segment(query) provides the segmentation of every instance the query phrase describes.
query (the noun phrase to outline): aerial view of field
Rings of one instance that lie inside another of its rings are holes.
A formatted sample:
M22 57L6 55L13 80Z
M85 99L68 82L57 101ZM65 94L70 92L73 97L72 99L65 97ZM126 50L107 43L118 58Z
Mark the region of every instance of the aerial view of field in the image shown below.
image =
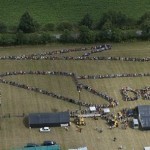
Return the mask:
M5 150L23 147L27 143L35 143L39 144L46 140L54 140L60 145L62 150L66 150L70 148L75 148L85 146L90 150L117 150L120 145L122 145L123 149L132 150L138 150L143 149L144 146L149 146L150 144L149 140L150 136L149 131L143 131L138 129L134 129L129 126L126 130L122 128L120 123L118 128L110 129L105 119L98 118L98 120L94 120L93 118L85 118L86 126L82 127L82 133L78 132L76 126L71 118L72 123L68 131L60 127L52 127L50 133L40 133L38 129L29 129L25 124L23 115L27 117L29 113L38 112L46 112L73 111L78 110L80 106L48 95L17 87L7 83L4 81L12 81L19 84L23 84L32 87L36 87L69 98L79 100L79 93L77 90L76 84L74 80L71 76L53 75L49 74L45 75L28 73L24 74L8 75L8 72L18 72L22 71L27 72L35 71L52 72L61 72L74 73L81 84L89 86L99 92L106 93L111 97L117 100L119 103L116 107L110 108L111 113L115 114L124 108L133 108L138 105L149 104L149 100L144 100L142 97L134 101L124 101L120 89L126 87L130 87L133 89L142 89L150 86L150 76L149 78L150 70L150 61L136 61L130 60L124 61L123 59L111 60L110 57L117 57L126 58L130 57L135 58L148 58L150 55L150 42L135 42L133 43L112 44L112 49L91 54L87 57L90 58L102 57L106 59L99 60L89 59L79 59L84 55L91 51L92 45L67 45L55 44L43 46L10 47L0 48L0 74L1 78L0 82L1 100L0 115L3 116L0 121L0 150ZM80 101L99 105L105 104L109 104L105 98L95 95L83 88L80 93ZM106 75L108 74L146 74L148 75L135 77L103 78L86 78L82 79L79 77L102 75ZM103 132L99 133L95 128L103 128ZM23 60L23 55L31 56ZM18 56L18 60L15 58L5 56ZM66 53L60 53L61 50L66 50ZM81 106L81 110L87 107ZM114 137L116 137L117 141L113 141ZM69 56L75 59L65 59L70 57ZM52 53L57 50L59 53ZM72 50L71 52L67 50Z

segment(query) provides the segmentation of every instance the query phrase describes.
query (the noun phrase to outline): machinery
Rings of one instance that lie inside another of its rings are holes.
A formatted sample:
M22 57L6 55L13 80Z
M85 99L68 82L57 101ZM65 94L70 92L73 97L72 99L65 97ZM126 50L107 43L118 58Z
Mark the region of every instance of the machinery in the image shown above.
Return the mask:
M109 120L109 125L114 128L117 127L119 126L117 125L119 125L117 120L113 119Z
M84 127L86 124L83 117L76 117L74 120L75 124L81 126L83 125Z

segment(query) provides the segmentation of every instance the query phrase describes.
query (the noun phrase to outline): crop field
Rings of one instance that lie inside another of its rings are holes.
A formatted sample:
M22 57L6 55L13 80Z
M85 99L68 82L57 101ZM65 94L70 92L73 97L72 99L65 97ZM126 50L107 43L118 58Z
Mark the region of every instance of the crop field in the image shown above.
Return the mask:
M79 106L53 97L7 84L1 83L0 80L1 101L0 112L0 116L6 116L0 119L0 150L10 150L22 147L28 143L35 143L40 144L45 140L53 140L60 144L62 150L66 150L69 148L76 148L82 146L87 146L89 150L117 150L121 144L125 150L141 150L145 146L150 146L150 131L143 131L129 127L125 130L121 128L120 124L118 128L110 129L105 120L101 119L95 120L92 118L85 118L86 126L84 126L81 133L77 131L76 125L72 122L72 123L68 131L61 127L51 128L51 133L40 133L38 129L30 129L26 127L24 119L22 116L23 114L27 115L33 112L45 112L68 111L66 110L74 111L79 108ZM131 73L150 73L150 61L145 62L133 61L125 61L117 60L113 61L109 60L66 60L62 59L58 60L47 60L43 59L35 60L14 60L7 59L3 60L0 60L0 74L7 72L21 71L50 71L75 73L78 77L82 75L98 75ZM120 89L128 86L134 89L141 89L147 86L150 86L150 76L144 76L142 77L109 78L99 79L79 79L80 83L88 85L98 91L101 91L118 100L119 105L110 109L112 113L116 113L125 108L133 108L138 105L146 104L150 104L150 100L145 100L141 98L135 101L124 101L121 94ZM74 80L68 76L43 75L25 74L23 75L18 75L4 76L0 78L22 84L43 89L60 95L74 99L79 99L79 95ZM150 42L136 42L132 43L112 44L112 49L99 53L91 54L90 57L96 56L103 57L138 57L136 58L150 57ZM0 56L19 56L24 54L28 55L38 53L57 51L67 49L81 48L86 47L90 49L91 45L57 45L38 46L14 47L0 48ZM83 89L80 94L81 101L96 104L107 104L108 102L104 99L93 94ZM70 56L74 57L83 55L85 51L78 51L54 55L61 57L66 56ZM96 127L103 128L102 134L95 130ZM114 137L118 138L114 143L113 139ZM84 109L83 105L81 108Z
M29 11L35 20L36 20L41 24L45 24L50 22L54 23L58 23L63 21L67 21L75 23L77 22L87 13L91 14L91 15L96 22L98 21L101 15L109 10L114 10L121 11L130 17L137 19L138 18L143 14L148 11L150 10L150 1L148 0L133 0L129 1L121 0L95 0L97 1L89 0L55 0L57 1L51 0L20 0L14 0L16 1L8 0L1 0L0 3L0 21L4 22L8 25L17 25L21 16L25 11Z

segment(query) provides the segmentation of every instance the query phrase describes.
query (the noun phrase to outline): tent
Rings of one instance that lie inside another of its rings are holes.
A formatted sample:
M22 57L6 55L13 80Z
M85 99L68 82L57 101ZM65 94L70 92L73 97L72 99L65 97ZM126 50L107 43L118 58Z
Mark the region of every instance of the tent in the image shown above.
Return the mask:
M70 150L88 150L87 147L80 147L76 149L67 149Z
M103 111L105 114L110 112L110 109L108 108L104 108Z
M90 111L92 112L96 111L96 107L95 106L91 106L90 108L89 106Z
M144 147L144 150L150 150L150 147Z

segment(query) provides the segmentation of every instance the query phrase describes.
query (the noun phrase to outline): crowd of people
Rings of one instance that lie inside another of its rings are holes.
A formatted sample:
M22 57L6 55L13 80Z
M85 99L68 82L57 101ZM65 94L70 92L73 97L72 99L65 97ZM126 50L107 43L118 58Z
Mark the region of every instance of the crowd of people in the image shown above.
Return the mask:
M121 92L124 100L127 101L132 101L137 100L141 98L143 98L145 100L150 100L150 87L146 87L142 89L139 90L130 88L131 87L125 87L121 89ZM131 93L133 93L132 97L131 94Z
M121 91L123 98L125 101L132 101L137 100L142 97L141 96L141 95L139 90L133 89L129 87L124 87L126 88L122 88ZM131 95L132 92L132 97ZM130 96L129 94L130 92Z
M109 44L104 44L100 45L91 47L91 51L89 52L84 53L82 56L83 57L87 57L94 53L102 52L108 50L109 50L113 47Z
M146 87L140 90L142 97L146 100L150 100L150 87Z

